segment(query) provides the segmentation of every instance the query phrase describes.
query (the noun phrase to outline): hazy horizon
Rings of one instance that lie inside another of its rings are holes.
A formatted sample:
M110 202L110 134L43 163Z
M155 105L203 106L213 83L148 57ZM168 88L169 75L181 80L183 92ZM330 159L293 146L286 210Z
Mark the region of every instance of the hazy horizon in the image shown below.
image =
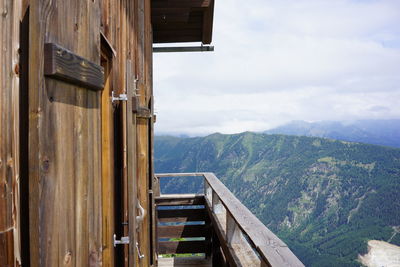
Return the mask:
M344 126L348 126L353 125L357 122L366 122L370 123L379 122L394 122L398 123L397 128L400 128L400 119L382 119L380 120L366 119L364 120L346 120L340 121L330 120L313 121L295 120L280 124L275 127L270 127L272 128L265 129L258 131L254 131L248 130L239 132L231 133L214 132L206 133L196 133L192 132L190 133L178 131L174 131L166 132L155 131L155 136L164 136L185 137L202 137L214 134L239 134L245 132L263 133L266 132L290 125L297 123L313 124L317 124L339 123Z

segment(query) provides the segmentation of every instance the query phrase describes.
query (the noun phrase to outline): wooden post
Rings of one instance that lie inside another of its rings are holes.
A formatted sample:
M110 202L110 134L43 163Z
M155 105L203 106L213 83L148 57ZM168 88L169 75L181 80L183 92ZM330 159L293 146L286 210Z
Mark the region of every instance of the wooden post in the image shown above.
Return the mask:
M209 203L212 203L212 189L207 181L204 178L204 194L206 201L207 199Z
M223 206L218 196L214 190L212 193L212 211L216 214L221 214L223 211Z
M227 211L226 214L226 240L229 247L232 247L232 244L239 244L243 239L241 231L236 222L232 216L230 212Z

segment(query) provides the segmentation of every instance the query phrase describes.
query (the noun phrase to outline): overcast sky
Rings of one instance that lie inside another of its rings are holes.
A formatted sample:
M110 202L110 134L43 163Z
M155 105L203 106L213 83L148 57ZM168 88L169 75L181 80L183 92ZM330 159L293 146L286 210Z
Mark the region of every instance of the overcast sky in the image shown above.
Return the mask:
M231 133L266 130L293 120L317 121L324 120L389 119L400 118L400 0L216 0L214 19L213 44L216 52L208 53L172 53L154 54L154 82L155 108L157 113L156 134L169 133L182 133L190 135L202 135L216 132Z

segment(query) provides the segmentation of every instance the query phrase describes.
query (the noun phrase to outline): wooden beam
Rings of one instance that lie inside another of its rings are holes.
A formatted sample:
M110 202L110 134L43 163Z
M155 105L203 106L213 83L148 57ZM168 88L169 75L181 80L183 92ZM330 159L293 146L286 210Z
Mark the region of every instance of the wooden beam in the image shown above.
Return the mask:
M206 251L206 247L208 244L207 245L205 241L184 241L176 242L167 241L163 242L159 242L159 254L182 253L203 253Z
M81 86L95 91L102 90L104 86L104 69L100 66L86 59L85 59L58 45L53 43L46 43L44 46L44 74L49 77Z
M212 46L189 46L187 47L153 47L153 53L173 53L192 52L210 52L214 51L214 47Z
M203 22L202 41L203 44L210 44L212 40L213 21L214 7L214 0L210 0L211 2L209 8L206 9L204 13Z
M137 115L135 116L138 118L143 118L150 119L152 116L151 108L150 110L149 108L140 106L139 96L135 96L131 98L132 100L132 112Z
M158 238L172 238L193 237L203 237L208 236L208 231L210 230L209 225L205 225L204 224L200 225L176 225L160 226L160 224L157 228Z

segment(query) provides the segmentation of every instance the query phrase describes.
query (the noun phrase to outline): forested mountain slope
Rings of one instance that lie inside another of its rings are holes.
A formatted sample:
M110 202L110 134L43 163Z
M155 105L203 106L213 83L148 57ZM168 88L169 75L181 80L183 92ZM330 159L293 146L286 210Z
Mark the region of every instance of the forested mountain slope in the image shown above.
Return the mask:
M320 138L248 133L229 135L215 134L205 137L191 138L155 137L155 167L157 172L188 172L205 171L214 172L241 201L273 231L284 240L302 261L308 266L360 266L356 260L358 255L366 253L368 239L387 240L400 246L400 235L393 235L393 227L400 225L400 149L332 140ZM169 192L186 192L191 185L181 183L173 182L164 186Z

